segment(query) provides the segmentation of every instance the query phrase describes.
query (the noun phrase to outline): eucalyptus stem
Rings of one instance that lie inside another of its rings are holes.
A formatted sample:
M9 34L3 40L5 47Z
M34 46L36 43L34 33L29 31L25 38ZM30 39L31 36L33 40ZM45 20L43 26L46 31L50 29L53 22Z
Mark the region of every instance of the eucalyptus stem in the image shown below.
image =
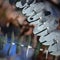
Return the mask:
M21 38L23 37L20 37L17 42L17 46L16 53L21 53Z
M30 45L31 41L31 36L28 36L28 45Z
M34 60L36 60L38 55L40 51L40 49L42 45L43 44L38 41L37 44L36 48L34 52Z
M30 46L31 40L31 36L26 37L28 38L28 44L27 49L26 56L27 58L28 54Z
M3 36L3 45L4 47L7 43L7 33L4 38Z

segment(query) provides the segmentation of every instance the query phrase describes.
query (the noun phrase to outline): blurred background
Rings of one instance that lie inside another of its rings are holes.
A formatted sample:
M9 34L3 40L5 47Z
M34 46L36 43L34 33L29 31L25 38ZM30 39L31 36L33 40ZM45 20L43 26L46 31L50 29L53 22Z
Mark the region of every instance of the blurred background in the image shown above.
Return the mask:
M49 35L51 33L56 32L58 36L58 38L56 39L60 40L59 34L60 30L60 0L0 0L0 60L60 60L60 51L57 55L57 51L53 50L54 54L55 53L54 55L51 50L49 53L48 47L49 48L51 44L49 46L49 43L44 44L43 43L47 42L45 41L41 42L40 40L41 36L43 37ZM45 26L44 23L44 21L45 23L47 20L48 24L47 22ZM39 26L44 25L44 27L43 28ZM53 39L56 37L54 35ZM54 34L51 34L52 37ZM48 34L46 34L46 30L47 32ZM51 38L52 40L51 36L49 39ZM56 42L55 39L54 42ZM46 27L47 25L48 27ZM47 28L47 30L45 29ZM59 52L60 50L58 50ZM51 52L52 54L50 54Z

